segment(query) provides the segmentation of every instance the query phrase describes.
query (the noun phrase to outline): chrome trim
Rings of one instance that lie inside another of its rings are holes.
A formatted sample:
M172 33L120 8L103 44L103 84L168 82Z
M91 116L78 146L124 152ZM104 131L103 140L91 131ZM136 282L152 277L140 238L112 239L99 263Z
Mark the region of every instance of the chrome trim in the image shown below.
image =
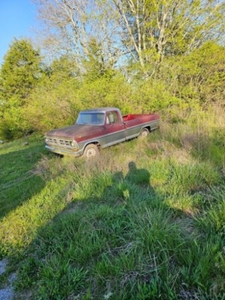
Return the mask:
M83 153L84 152L80 150L75 152L74 151L73 152L71 148L67 149L69 148L62 148L64 149L60 148L61 149L57 148L54 148L47 145L45 145L45 148L50 151L54 153L61 154L63 155L66 154L72 155L77 157L82 155Z

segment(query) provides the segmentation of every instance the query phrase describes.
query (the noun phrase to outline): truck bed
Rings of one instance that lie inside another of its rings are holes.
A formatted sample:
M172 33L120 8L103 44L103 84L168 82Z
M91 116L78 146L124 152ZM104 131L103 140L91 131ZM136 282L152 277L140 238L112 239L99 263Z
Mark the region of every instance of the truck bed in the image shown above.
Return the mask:
M148 118L148 121L150 116L150 119L154 120L157 119L158 116L155 114L126 114L128 115L123 115L122 117L124 122L130 121L132 120L143 119L141 120Z

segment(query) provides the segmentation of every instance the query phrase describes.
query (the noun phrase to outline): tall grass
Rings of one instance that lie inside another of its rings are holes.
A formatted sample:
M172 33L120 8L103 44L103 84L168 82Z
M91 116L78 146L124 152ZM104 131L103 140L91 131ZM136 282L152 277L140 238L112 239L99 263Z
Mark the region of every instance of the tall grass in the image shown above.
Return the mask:
M217 135L214 127L221 128L221 124L210 123L207 118L202 116L197 123L190 119L187 123L170 124L162 122L161 131L152 133L147 140L141 141L137 139L102 151L98 159L89 162L84 159L60 158L44 151L42 143L31 142L23 156L31 155L32 160L19 160L20 152L16 145L13 151L13 159L17 160L18 166L13 180L17 182L18 190L23 189L23 202L16 202L18 193L11 184L1 183L6 192L10 192L17 204L9 208L3 213L0 226L1 256L6 257L11 261L11 270L16 270L17 278L15 285L17 292L17 299L214 299L224 299L225 253L224 248L225 192L224 187L225 179L224 166L223 135ZM10 174L11 156L7 153L9 159L4 166L4 174ZM2 158L12 144L8 144L0 149ZM205 125L204 135L200 134L200 122ZM22 186L27 174L31 176L26 180L27 190ZM7 206L7 198L2 202ZM209 154L209 149L215 149Z

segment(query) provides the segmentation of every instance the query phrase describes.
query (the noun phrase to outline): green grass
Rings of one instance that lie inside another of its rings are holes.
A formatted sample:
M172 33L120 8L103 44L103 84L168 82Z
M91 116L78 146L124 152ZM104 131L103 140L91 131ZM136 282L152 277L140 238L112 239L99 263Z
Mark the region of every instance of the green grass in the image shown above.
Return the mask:
M0 166L1 164L0 175L0 181L1 185L0 194L0 207L1 205L0 218L1 218L12 210L26 201L30 198L36 193L44 187L44 181L38 176L34 176L31 172L32 168L39 159L40 161L43 146L39 143L34 143L30 146L25 146L22 141L18 142L15 142L11 144L7 144L1 147Z
M7 273L17 271L17 278L15 282L16 299L149 299L224 299L225 257L225 193L224 150L221 146L222 137L215 134L213 129L208 128L206 134L208 138L187 143L184 135L191 130L187 124L176 124L176 132L171 131L170 125L162 124L161 131L152 133L148 139L143 141L135 140L103 150L99 159L88 162L81 158L61 158L45 151L42 141L31 140L27 146L19 141L0 146L1 169L0 174L1 200L0 225L0 256L8 258L10 263ZM191 129L193 137L198 134L198 130ZM2 275L2 287L8 279ZM208 149L214 150L209 154Z

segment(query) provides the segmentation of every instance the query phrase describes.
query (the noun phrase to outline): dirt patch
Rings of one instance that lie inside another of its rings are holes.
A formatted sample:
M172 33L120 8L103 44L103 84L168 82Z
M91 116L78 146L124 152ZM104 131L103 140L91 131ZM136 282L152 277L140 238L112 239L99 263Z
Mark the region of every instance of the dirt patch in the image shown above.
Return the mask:
M13 282L14 282L16 278L16 274L14 273L12 273L8 278L7 282L4 287L0 289L0 300L12 300L14 296L13 287ZM6 271L7 263L8 263L6 259L4 259L0 261L0 275L3 275Z
M5 272L7 264L7 260L5 259L4 259L0 261L0 275L1 275Z
M0 300L7 300L5 299L9 300L12 300L14 295L13 293L13 289L10 285L10 287L6 287L6 288L0 290Z

